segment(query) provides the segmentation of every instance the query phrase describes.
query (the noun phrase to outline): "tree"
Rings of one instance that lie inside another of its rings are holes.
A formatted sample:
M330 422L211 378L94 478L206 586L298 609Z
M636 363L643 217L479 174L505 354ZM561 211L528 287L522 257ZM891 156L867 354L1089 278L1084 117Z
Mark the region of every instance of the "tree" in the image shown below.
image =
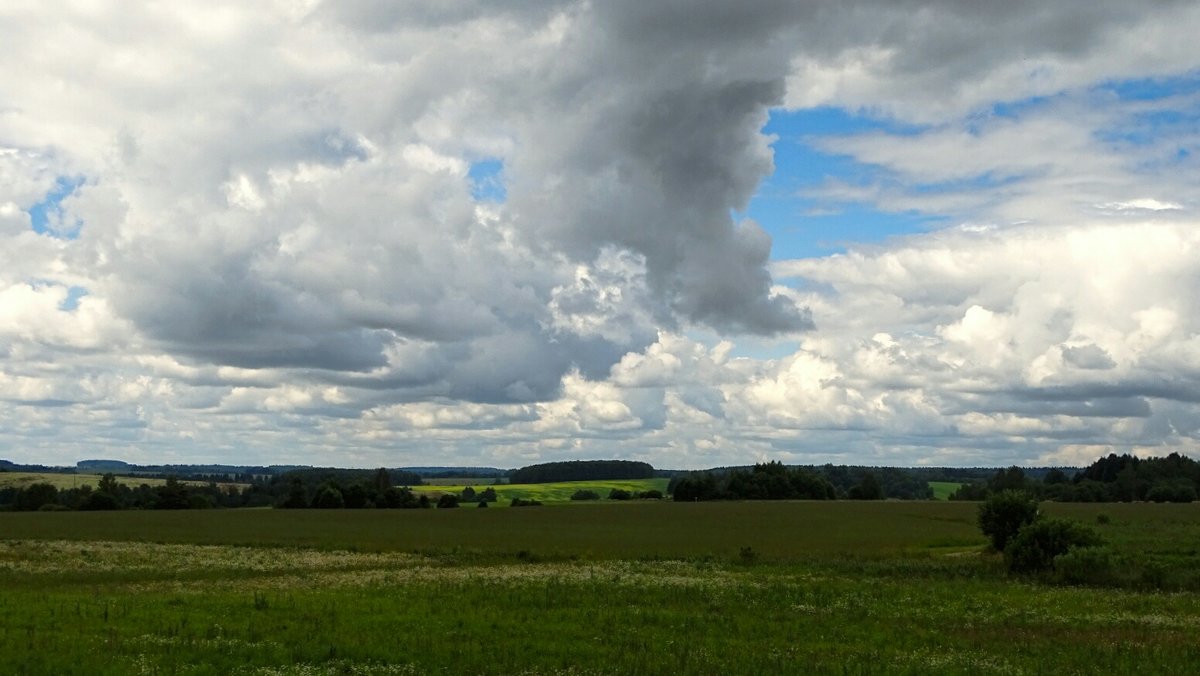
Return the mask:
M156 488L156 499L154 505L154 509L176 510L190 508L192 505L187 487L174 476L169 476L165 484Z
M298 509L302 509L308 507L307 494L302 480L298 477L292 477L288 495L278 506L281 508Z
M377 494L381 495L392 487L392 480L386 468L380 467L376 471L373 481L373 486Z
M1004 551L1009 542L1015 537L1022 527L1034 522L1038 516L1037 501L1022 491L1004 490L991 496L979 507L978 518L979 526L984 535L988 536L994 549Z
M466 486L461 493L461 502L473 502L477 501L477 494L475 490L470 486Z
M1033 572L1053 569L1055 557L1065 554L1073 548L1097 546L1103 542L1095 531L1083 524L1061 519L1045 519L1024 526L1011 541L1005 550L1005 559L1011 572Z
M30 485L18 493L15 506L18 511L36 511L41 509L46 505L57 504L58 489L50 483L41 482Z
M627 500L631 499L632 495L630 491L618 488L612 488L608 496L608 500Z
M332 484L325 484L316 494L313 500L312 507L320 509L339 509L344 508L345 504L343 494L337 486Z
M866 472L858 484L849 491L848 498L855 500L880 500L884 498L883 489L874 473L870 472Z
M455 508L459 507L459 501L458 496L450 493L447 493L440 496L437 503L437 508L441 509L448 508Z
M597 492L592 490L580 489L571 495L570 500L575 501L582 501L599 500L600 496Z

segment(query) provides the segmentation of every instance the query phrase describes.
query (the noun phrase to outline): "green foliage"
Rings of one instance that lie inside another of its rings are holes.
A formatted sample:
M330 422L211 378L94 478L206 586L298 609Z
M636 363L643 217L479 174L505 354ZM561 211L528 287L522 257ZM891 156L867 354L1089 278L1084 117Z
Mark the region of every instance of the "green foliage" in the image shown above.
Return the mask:
M856 500L880 500L885 497L882 487L874 473L870 472L866 472L858 484L851 488L848 494L848 498Z
M319 509L341 509L345 507L345 503L343 495L341 491L336 485L330 484L326 484L319 489L313 499L311 507Z
M1024 526L1020 530L1004 550L1006 563L1010 571L1020 573L1039 572L1053 569L1056 557L1066 554L1074 548L1081 547L1093 547L1099 545L1102 541L1098 534L1089 527L1077 522L1052 518L1039 520Z
M632 492L623 489L615 488L609 491L608 498L610 500L630 500L632 497Z
M600 496L595 490L581 489L571 495L571 501L591 501L600 499Z
M1070 549L1064 553L1054 557L1052 563L1056 581L1065 584L1090 585L1101 586L1111 584L1115 579L1114 558L1111 549L1101 546L1083 546Z
M981 531L989 540L993 548L998 551L1005 551L1008 544L1018 533L1022 527L1034 522L1038 515L1038 503L1031 497L1022 491L1005 490L990 496L978 509L978 523Z
M165 484L154 489L157 495L154 505L154 509L168 510L189 509L192 505L188 488L175 477L171 475L167 480Z
M41 482L32 484L19 492L16 497L15 508L20 511L36 511L49 504L56 504L59 490L50 483Z
M1141 503L1103 506L1115 518L1107 533L1113 580L1128 587L1079 589L1040 583L1066 580L1074 558L1085 573L1105 558L1093 548L1075 548L1056 558L1054 571L1015 585L993 556L958 555L982 543L973 523L976 505L956 503L840 502L731 502L692 504L621 504L447 515L430 512L235 510L184 513L137 511L88 514L0 513L0 562L0 674L230 673L409 674L464 673L564 673L599 664L605 673L739 674L860 673L1185 673L1196 660L1195 628L1200 619L1200 598L1194 593L1161 594L1151 589L1200 589L1195 580L1191 542L1200 541L1200 513L1191 506ZM1050 504L1053 514L1093 521L1100 506Z
M719 476L710 472L686 475L673 480L671 489L675 501L686 502L717 500L770 500L793 499L824 500L836 498L836 490L830 482L815 472L804 468L789 468L778 462L758 463L748 471L735 469Z
M542 506L542 502L535 500L531 500L519 498L512 498L510 505L512 507L531 507Z
M447 493L440 496L437 502L437 508L441 509L452 508L459 508L459 500L457 495Z
M655 468L644 462L617 460L596 460L594 461L570 461L546 463L528 466L513 471L510 475L510 483L549 483L575 481L640 479L653 478Z

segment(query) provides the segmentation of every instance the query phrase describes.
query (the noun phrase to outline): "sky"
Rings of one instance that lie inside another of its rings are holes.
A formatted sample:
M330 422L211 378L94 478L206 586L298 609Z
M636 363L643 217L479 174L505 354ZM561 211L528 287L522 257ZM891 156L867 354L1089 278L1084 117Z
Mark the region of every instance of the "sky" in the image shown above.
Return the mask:
M50 465L107 457L139 463L519 466L553 460L626 458L682 470L762 461L909 466L1085 465L1108 453L1200 455L1200 5L1193 2L1107 0L991 3L972 0L640 1L314 0L126 2L17 0L0 5L0 351L0 459Z

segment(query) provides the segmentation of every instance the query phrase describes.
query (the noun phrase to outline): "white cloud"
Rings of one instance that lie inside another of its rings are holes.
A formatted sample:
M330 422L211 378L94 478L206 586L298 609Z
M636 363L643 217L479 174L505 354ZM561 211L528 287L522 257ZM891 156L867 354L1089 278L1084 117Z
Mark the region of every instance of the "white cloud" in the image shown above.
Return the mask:
M690 467L760 460L970 464L1081 456L1089 449L1184 448L1199 432L1200 329L1192 291L1197 279L1195 130L1140 141L1120 134L1150 114L1186 115L1197 103L1186 93L1153 101L1118 100L1096 85L1116 79L1185 76L1199 63L1191 34L1199 10L1190 4L1060 3L1037 10L954 2L751 3L535 2L503 8L477 2L397 3L353 2L181 3L119 11L103 3L12 6L0 15L0 335L0 455L39 463L105 455L141 461L517 464L528 460L610 455ZM769 138L760 133L770 108L829 105L905 124L903 130L809 140L814 147L872 168L869 181L829 183L810 196L833 207L852 201L974 224L853 249L841 256L769 264L771 237L753 220L734 221L774 166ZM472 196L472 165L498 160L506 200L479 201ZM66 180L75 189L51 206L51 233L35 233L30 211ZM1026 105L1015 115L992 110L997 102Z

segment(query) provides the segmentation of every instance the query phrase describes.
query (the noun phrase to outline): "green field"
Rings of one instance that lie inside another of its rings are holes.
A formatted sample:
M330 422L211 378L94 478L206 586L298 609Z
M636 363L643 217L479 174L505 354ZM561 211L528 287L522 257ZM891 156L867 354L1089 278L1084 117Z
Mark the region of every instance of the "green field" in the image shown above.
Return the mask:
M963 484L955 482L936 482L930 481L929 485L933 491L934 499L939 500L948 500L951 494L958 490Z
M982 553L973 504L945 502L786 502L706 503L632 502L557 509L459 510L253 510L81 513L0 513L0 673L525 674L1036 673L1192 673L1200 658L1200 594L1135 588L1073 588L1008 577L998 556ZM1047 511L1094 524L1116 551L1131 551L1172 570L1200 570L1200 505L1051 505Z
M582 481L532 484L512 484L492 485L488 483L472 484L434 484L413 487L414 492L435 495L447 493L460 494L468 485L478 492L490 487L496 491L498 499L494 506L507 506L513 498L541 501L547 503L558 503L569 502L572 494L580 490L590 490L596 492L604 500L612 489L622 489L632 493L653 490L665 493L669 480L665 478L650 479Z
M0 488L25 488L32 484L39 483L48 483L61 490L66 489L79 488L86 486L97 487L102 475L96 474L17 472L0 472ZM134 487L144 484L154 487L163 485L167 482L163 479L135 476L115 476L117 483ZM203 486L208 485L208 481L195 481L183 480L179 482L188 485ZM236 484L222 483L219 485L235 485L243 487L249 484Z

